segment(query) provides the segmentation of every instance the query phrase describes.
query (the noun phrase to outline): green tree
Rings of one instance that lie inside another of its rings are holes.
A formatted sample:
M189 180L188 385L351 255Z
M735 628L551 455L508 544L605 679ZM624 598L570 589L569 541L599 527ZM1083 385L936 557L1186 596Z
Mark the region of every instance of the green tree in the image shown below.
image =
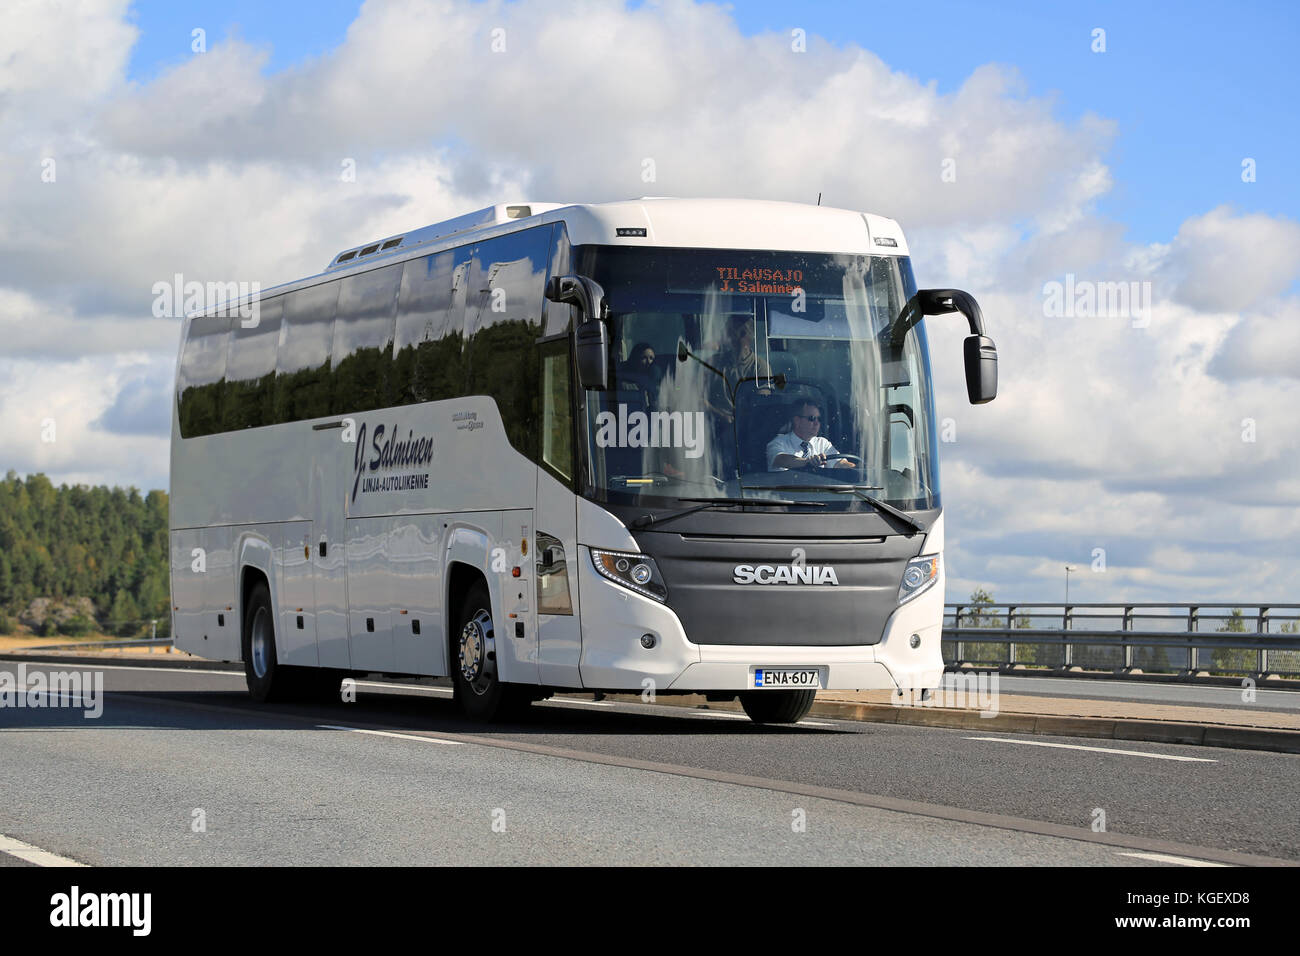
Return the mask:
M143 496L138 489L62 485L56 488L43 474L20 477L11 469L0 482L0 611L11 620L21 617L35 598L48 598L57 602L87 597L110 630L135 629L128 622L151 617L167 618L170 606L168 505L166 492L152 491ZM75 630L96 629L95 619L82 613L83 621L65 625ZM56 614L37 629L48 635L60 631Z
M1211 655L1213 671L1231 674L1243 674L1251 672L1257 664L1257 657L1255 651L1245 650L1215 649ZM1219 633L1246 633L1250 631L1241 608L1232 608L1227 619L1223 620L1214 630Z
M125 637L133 635L140 627L139 620L140 614L136 603L126 589L119 588L114 598L109 615L109 625L114 634Z
M970 596L969 606L963 619L963 627L984 628L1001 626L1001 619L991 612L995 602L992 593L982 588L977 588Z

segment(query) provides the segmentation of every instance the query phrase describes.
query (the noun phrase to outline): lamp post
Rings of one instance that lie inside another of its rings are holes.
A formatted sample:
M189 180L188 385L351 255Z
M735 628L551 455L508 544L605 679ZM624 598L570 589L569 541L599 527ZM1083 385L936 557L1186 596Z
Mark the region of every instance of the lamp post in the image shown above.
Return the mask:
M1068 608L1069 602L1069 576L1072 571L1077 570L1077 568L1073 566L1065 565L1065 603Z

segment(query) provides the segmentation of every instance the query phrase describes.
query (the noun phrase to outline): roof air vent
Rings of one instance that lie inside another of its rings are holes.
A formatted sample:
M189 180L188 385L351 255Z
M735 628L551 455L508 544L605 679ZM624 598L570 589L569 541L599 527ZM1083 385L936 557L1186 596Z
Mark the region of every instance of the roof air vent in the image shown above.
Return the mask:
M358 254L353 250L341 254L336 261L336 263L341 263L349 260L353 258Z
M402 237L397 238L391 239L383 243L382 250L388 250L396 247L402 243Z

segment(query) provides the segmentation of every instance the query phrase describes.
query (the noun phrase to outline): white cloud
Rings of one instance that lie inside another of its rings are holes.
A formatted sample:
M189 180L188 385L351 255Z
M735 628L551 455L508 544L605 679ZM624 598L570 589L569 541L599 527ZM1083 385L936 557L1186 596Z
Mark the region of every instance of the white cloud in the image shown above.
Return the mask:
M1254 314L1244 316L1231 327L1210 364L1210 373L1225 379L1262 378L1276 377L1300 379L1300 300L1290 297Z
M152 487L166 482L166 435L149 436L176 351L176 323L151 318L152 285L180 273L187 279L280 282L320 270L337 250L510 197L588 201L648 194L814 200L898 217L910 235L921 285L965 287L978 294L1002 360L1002 395L990 406L967 405L959 363L964 324L954 316L929 319L940 415L958 421L958 443L942 447L952 598L983 582L1005 598L1055 595L1062 562L1087 564L1092 547L1108 547L1108 573L1086 581L1097 599L1292 592L1300 585L1296 545L1300 437L1290 410L1300 405L1300 305L1286 293L1300 272L1300 224L1219 207L1182 224L1167 244L1133 245L1092 207L1113 185L1106 155L1117 129L1101 116L1062 121L1049 98L1028 96L1014 70L985 65L949 95L853 45L837 47L811 35L807 54L792 53L787 34L742 36L726 8L677 0L630 9L599 2L366 2L339 48L289 69L266 74L267 50L209 35L209 48L140 86L123 73L134 35L121 3L12 6L0 44L0 331L0 433L11 468L48 471L58 480L114 481ZM1070 274L1089 281L1152 281L1155 303L1149 328L1119 318L1063 319L1044 315L1042 285ZM1248 555L1253 547L1267 562L1222 564L1217 554ZM59 442L38 441L43 417L58 420ZM41 157L57 158L57 181L41 182ZM356 160L356 182L339 177L346 158ZM492 53L493 29L504 29L505 53ZM941 180L944 160L955 160L956 182ZM1242 441L1243 419L1254 420L1255 441ZM656 181L643 181L644 159L654 159Z
M1197 309L1233 311L1247 309L1288 289L1300 274L1300 223L1263 214L1234 214L1229 207L1221 206L1183 223L1169 248L1161 269L1173 282L1173 295L1176 300Z

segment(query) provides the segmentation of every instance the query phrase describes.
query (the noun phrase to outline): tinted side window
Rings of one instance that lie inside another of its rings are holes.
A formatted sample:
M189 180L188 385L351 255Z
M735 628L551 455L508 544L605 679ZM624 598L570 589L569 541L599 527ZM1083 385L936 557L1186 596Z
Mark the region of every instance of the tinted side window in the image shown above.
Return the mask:
M178 401L178 422L182 438L211 434L221 430L222 398L230 326L234 320L230 317L214 317L198 316L190 320L182 353L177 383Z
M399 295L394 346L393 381L393 404L409 404L457 397L464 392L463 333L470 249L459 248L408 261L404 265Z
M500 410L508 439L515 448L536 461L540 390L536 341L543 329L544 288L551 251L551 228L546 226L484 241L475 246L470 276L471 297L466 319L467 393L492 396Z
M335 280L284 295L283 318L277 356L277 369L273 400L276 420L280 422L294 421L327 416L331 413L331 374L330 370L335 309L340 283Z
M332 352L333 384L332 405L334 414L365 411L394 404L391 399L392 347L398 292L402 276L402 265L398 264L341 279L334 327Z
M256 325L244 328L244 323L252 320L236 317L232 324L226 374L222 421L225 431L268 425L274 423L272 398L283 309L283 295L258 302Z

